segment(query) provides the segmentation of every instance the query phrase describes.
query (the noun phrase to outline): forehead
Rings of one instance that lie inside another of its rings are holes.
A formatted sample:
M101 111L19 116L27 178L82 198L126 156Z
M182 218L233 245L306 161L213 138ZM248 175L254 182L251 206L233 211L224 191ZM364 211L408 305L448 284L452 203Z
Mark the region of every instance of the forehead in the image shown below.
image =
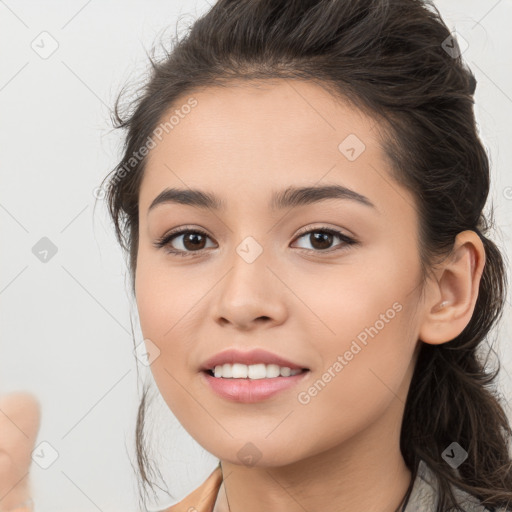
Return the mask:
M172 129L167 129L149 153L139 199L141 211L146 211L154 197L167 187L192 188L202 187L211 190L225 190L229 192L252 193L253 197L265 193L266 189L281 189L292 184L314 184L322 181L337 182L353 188L364 186L368 193L382 185L382 174L389 170L379 139L376 121L361 112L339 97L335 97L318 85L310 82L290 80L275 80L246 83L236 82L223 86L210 87L193 92L177 101L162 115L161 122L165 123L174 113ZM192 97L196 105L192 108L184 108Z

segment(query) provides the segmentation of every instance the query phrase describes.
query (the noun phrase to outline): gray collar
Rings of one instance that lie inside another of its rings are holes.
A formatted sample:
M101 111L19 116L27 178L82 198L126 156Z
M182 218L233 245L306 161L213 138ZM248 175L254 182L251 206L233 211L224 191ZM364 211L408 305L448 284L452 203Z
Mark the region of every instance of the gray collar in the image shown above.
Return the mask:
M418 469L418 473L411 492L411 495L406 507L405 512L432 512L436 510L437 500L437 479L425 462L421 459ZM452 485L453 490L458 502L465 512L484 512L492 510L481 504L477 498L458 488Z

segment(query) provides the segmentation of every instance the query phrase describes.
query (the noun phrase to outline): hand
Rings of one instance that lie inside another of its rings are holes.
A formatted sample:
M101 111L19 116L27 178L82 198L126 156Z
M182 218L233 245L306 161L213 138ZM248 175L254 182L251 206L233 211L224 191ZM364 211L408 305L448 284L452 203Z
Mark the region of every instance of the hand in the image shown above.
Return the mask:
M34 396L26 392L16 392L0 396L0 512L6 512L10 510L18 512L23 512L32 510L29 506L21 506L25 501L32 497L29 479L29 469L32 461L31 455L40 426L41 408L39 403Z

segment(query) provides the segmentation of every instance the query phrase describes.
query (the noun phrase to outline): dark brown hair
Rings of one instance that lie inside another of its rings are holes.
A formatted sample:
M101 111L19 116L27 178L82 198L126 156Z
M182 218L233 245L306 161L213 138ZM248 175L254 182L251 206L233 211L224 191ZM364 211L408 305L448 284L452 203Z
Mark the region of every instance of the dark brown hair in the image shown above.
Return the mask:
M424 280L439 259L451 252L456 235L465 229L477 232L485 247L486 261L474 314L461 334L447 343L434 346L422 342L405 408L400 441L401 452L413 476L406 503L421 459L438 477L439 490L437 512L460 509L452 492L451 483L479 499L489 507L500 506L512 511L512 464L510 452L511 427L493 383L501 366L489 371L487 359L479 351L502 315L507 285L503 256L489 237L492 213L483 214L490 187L489 159L477 132L473 108L476 79L461 58L458 45L431 1L409 0L219 0L205 15L196 20L184 36L173 40L172 49L158 59L151 55L151 76L123 115L120 108L122 92L115 104L115 128L127 129L123 158L108 177L107 200L119 243L128 253L132 284L136 273L138 240L138 196L146 158L134 158L167 112L186 96L213 85L231 86L234 80L249 82L261 79L305 80L316 83L376 119L386 154L393 166L394 179L413 192L420 221L419 245ZM147 389L140 405L137 421L137 456L142 481L152 486L148 476L149 462L144 449L143 432ZM455 440L470 454L455 471L440 455Z

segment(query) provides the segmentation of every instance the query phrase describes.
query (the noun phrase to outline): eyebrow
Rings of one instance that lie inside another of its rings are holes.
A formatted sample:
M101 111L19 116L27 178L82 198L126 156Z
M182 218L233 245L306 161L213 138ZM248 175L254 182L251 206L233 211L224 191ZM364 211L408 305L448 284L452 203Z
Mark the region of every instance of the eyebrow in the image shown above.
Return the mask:
M304 187L289 187L272 195L269 206L272 211L288 208L294 208L315 203L329 199L341 199L354 201L366 206L376 209L375 205L366 197L349 188L339 185L328 185L324 186ZM187 205L202 209L225 210L225 204L219 197L214 194L196 189L188 189L166 188L154 199L148 209L148 213L159 205L171 203Z

